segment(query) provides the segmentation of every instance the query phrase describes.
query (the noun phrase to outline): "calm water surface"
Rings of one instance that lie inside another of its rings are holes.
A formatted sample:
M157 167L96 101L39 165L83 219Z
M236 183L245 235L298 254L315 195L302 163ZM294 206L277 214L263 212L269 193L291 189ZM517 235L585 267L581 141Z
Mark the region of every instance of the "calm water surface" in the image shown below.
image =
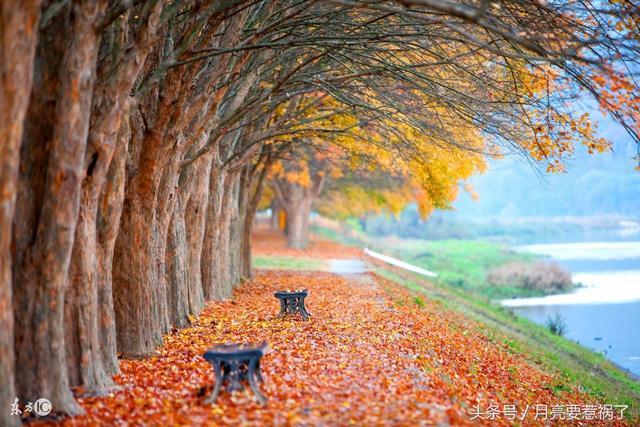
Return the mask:
M607 357L619 365L640 376L640 241L626 241L624 242L596 242L537 244L518 247L518 250L546 255L554 259L572 271L574 282L580 282L583 286L569 293L538 298L525 298L505 300L502 304L513 308L518 313L539 324L545 324L547 319L558 314L562 316L567 326L566 337L594 350L604 353Z

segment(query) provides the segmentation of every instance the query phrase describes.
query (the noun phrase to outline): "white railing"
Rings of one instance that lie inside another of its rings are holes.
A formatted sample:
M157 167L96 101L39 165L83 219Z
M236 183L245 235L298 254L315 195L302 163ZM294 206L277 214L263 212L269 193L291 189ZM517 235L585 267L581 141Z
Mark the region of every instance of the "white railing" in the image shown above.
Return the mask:
M430 277L437 277L437 274L433 272L427 270L394 258L375 252L365 248L364 250L365 254L389 264L393 265L406 270L420 274Z

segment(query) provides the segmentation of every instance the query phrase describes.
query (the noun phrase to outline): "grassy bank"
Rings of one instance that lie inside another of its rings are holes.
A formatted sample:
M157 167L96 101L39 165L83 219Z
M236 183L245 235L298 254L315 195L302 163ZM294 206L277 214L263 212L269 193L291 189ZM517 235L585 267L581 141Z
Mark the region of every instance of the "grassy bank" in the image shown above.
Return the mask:
M428 241L415 239L403 240L387 238L380 241L376 246L383 248L400 259L428 270L438 272L438 281L449 286L478 293L491 299L509 298L515 296L540 296L543 292L523 288L508 284L504 286L493 286L487 282L486 275L493 269L511 263L521 263L534 262L539 259L533 255L519 253L511 250L505 245L485 241L469 240L450 240Z
M567 339L553 334L546 328L514 314L490 300L509 293L497 293L484 279L486 271L505 262L533 259L530 255L516 253L503 246L479 241L442 241L430 242L425 246L424 240L389 240L372 242L364 237L326 230L315 230L328 237L338 240L345 244L356 244L384 251L403 260L440 273L438 280L431 282L419 276L376 262L376 274L405 286L416 293L415 304L426 298L439 302L444 308L456 311L478 321L483 332L490 340L501 342L510 352L523 354L546 371L554 374L556 381L547 386L559 395L577 387L601 402L630 405L629 414L635 420L640 420L640 381L618 367L603 356Z
M540 262L544 259L536 255L517 252L505 244L479 240L444 240L400 239L393 237L372 239L358 232L341 232L325 227L315 227L313 232L346 245L364 246L397 258L409 263L438 273L437 283L477 294L490 299L503 299L515 297L529 297L540 296L556 292L556 289L536 289L527 287L515 281L492 285L487 279L488 274L504 266L525 266ZM538 269L545 269L546 265L540 265ZM570 290L570 286L562 291Z
M554 374L556 381L547 385L559 396L575 387L582 390L601 402L629 405L629 415L636 420L640 420L640 382L611 362L601 354L594 352L574 342L554 334L546 328L514 314L510 311L487 300L446 285L435 285L411 273L404 272L387 266L379 265L376 269L376 273L388 279L401 284L415 292L418 298L429 298L442 304L444 308L459 312L478 321L482 331L490 340L501 342L510 352L524 355L547 372Z

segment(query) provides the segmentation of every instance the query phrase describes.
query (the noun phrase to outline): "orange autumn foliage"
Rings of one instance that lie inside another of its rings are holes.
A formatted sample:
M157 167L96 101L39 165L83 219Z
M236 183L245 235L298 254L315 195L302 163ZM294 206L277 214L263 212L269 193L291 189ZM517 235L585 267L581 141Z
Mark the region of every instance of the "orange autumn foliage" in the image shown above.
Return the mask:
M212 302L190 326L165 336L165 344L155 356L146 360L121 360L121 374L115 379L121 389L102 397L79 397L79 401L88 414L63 420L63 426L115 425L119 422L131 425L410 425L431 424L477 425L480 420L471 420L469 416L476 404L485 409L491 404L552 405L593 403L588 396L573 389L558 397L549 386L557 380L530 362L525 355L511 353L501 339L491 339L489 330L481 324L448 310L434 300L414 305L410 291L373 274L350 277L318 272L258 272L255 279L235 291L233 301ZM271 351L263 358L262 372L266 382L261 387L269 399L267 406L260 406L248 395L223 391L216 405L204 405L204 396L211 391L213 380L212 368L202 358L202 353L215 343L268 341ZM309 323L292 318L276 319L278 307L273 294L277 289L308 288L307 306L313 316ZM509 419L483 420L486 425L510 425ZM336 247L321 246L315 249L328 257ZM526 425L537 425L531 417ZM270 254L277 253L274 245Z

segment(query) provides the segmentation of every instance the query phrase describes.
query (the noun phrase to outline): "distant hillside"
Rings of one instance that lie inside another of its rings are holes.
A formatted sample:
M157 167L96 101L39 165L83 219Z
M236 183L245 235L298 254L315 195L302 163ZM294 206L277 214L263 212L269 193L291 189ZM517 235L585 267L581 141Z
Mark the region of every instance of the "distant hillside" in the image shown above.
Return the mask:
M530 166L517 161L506 161L493 165L491 170L484 175L473 179L471 183L479 196L479 200L474 202L465 194L453 205L459 215L475 217L482 216L514 217L529 216L562 216L571 215L586 216L607 214L638 215L640 211L640 173L633 171L633 164L627 158L617 155L602 155L584 161L579 168L572 168L568 174L556 176L537 176Z

